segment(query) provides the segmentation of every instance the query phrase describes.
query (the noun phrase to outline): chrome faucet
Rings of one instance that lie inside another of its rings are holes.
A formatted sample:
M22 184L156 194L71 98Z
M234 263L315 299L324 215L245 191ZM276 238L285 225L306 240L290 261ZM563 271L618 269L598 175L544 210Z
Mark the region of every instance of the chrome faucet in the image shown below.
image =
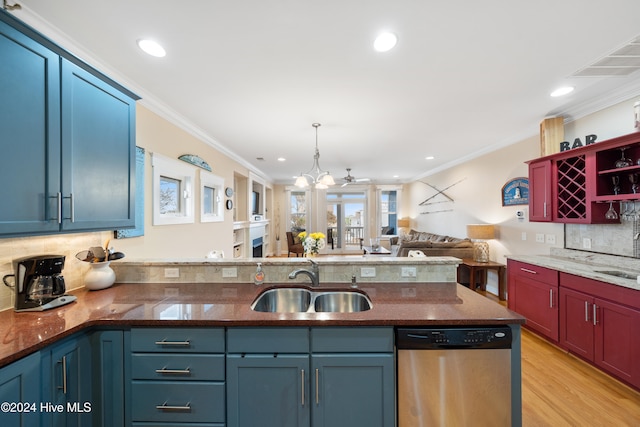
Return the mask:
M312 260L313 259L308 259L312 265L311 270L307 269L299 269L295 270L288 275L289 279L295 279L299 274L303 274L307 275L310 279L313 287L319 287L319 267L316 261Z

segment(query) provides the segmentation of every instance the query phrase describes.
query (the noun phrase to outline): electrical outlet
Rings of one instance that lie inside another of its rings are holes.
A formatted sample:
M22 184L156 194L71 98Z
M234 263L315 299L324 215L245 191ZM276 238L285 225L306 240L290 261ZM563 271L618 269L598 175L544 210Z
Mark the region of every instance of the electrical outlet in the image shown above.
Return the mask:
M164 277L167 278L178 278L179 276L179 268L165 268L164 271Z
M376 271L375 267L361 267L360 272L360 276L363 277L376 277Z
M584 249L591 249L591 239L589 238L583 238L583 242L582 245Z
M537 233L536 236L536 242L539 243L545 243L545 235L542 233Z
M230 267L228 268L223 268L222 271L222 277L225 278L236 278L237 276L237 268L235 267Z
M524 230L521 234L521 239L522 241L526 241L527 239L527 234Z
M547 234L546 237L546 243L549 244L556 244L556 238L555 234Z
M415 278L417 274L416 271L416 267L402 267L401 270L401 277L411 277Z

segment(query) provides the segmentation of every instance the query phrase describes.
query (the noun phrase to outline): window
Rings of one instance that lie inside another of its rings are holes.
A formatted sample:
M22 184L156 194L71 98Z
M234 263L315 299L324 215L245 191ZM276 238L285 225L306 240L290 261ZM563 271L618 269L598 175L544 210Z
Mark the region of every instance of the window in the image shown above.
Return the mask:
M200 173L201 199L201 213L200 222L219 222L224 220L223 197L224 180L223 178L201 170Z
M181 161L153 153L152 157L153 177L153 225L182 224L194 222L194 208L193 187L195 179L195 168Z
M289 213L290 223L289 230L295 232L306 230L306 193L303 191L290 191L290 209Z
M387 191L383 190L380 194L380 235L398 234L397 219L397 190Z

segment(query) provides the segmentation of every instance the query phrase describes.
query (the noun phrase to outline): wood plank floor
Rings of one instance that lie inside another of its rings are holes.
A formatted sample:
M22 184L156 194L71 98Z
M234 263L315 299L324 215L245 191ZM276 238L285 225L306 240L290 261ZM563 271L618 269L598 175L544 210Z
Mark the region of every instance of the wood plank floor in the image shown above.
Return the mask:
M634 390L574 356L540 338L535 334L523 329L522 340L522 379L523 427L600 426L606 427L613 426L620 427L625 426L636 427L640 426L640 393ZM489 298L497 300L492 294L484 294Z

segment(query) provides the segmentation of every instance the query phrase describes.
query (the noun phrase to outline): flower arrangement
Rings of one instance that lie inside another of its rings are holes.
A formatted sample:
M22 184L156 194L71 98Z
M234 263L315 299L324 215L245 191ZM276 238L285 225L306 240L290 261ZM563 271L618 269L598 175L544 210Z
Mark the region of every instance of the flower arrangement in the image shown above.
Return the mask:
M306 254L311 255L317 255L321 249L325 248L326 240L326 236L320 232L316 232L308 234L305 232L301 232L298 236L302 243Z

